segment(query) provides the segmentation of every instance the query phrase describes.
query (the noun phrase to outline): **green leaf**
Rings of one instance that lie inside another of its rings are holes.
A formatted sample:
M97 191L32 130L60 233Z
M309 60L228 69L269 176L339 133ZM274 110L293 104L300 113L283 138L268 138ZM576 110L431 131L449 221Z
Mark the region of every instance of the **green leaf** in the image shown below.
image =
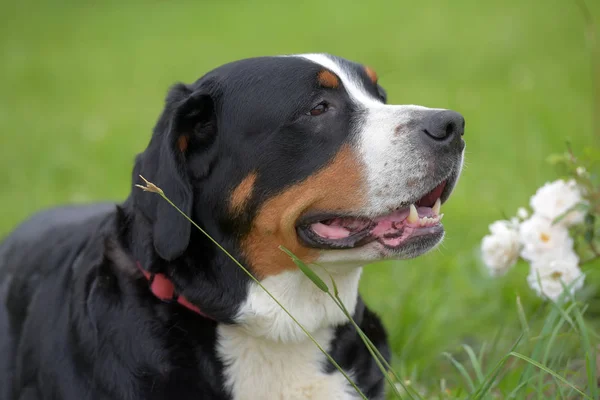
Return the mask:
M296 256L292 252L283 246L281 244L278 248L290 256L292 260L305 275L321 290L326 293L329 293L329 289L325 282L311 269L301 260Z

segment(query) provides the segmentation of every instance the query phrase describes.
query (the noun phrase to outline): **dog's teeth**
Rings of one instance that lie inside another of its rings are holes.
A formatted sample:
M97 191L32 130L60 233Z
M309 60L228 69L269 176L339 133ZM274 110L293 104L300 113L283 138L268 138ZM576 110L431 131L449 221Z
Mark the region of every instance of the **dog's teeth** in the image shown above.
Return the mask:
M440 213L441 205L441 201L439 197L432 208L432 210L434 215L439 215Z
M410 223L416 223L418 220L419 222L419 216L416 208L414 204L411 204L410 207L410 212L408 217L407 220Z

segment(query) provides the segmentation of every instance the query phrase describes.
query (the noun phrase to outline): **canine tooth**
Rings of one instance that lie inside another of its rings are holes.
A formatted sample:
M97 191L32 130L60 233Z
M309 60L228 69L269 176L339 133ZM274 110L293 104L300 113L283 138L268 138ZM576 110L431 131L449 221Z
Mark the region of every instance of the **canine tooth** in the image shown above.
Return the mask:
M408 217L407 220L410 223L415 223L419 220L419 216L416 208L414 204L411 204L410 207L410 212Z
M432 210L434 215L439 215L441 207L441 201L439 197L432 208Z

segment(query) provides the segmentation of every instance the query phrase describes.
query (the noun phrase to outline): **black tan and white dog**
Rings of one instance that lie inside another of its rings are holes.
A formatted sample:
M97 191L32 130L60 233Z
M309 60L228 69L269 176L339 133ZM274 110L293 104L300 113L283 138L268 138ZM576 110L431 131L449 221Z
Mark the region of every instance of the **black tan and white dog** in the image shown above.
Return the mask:
M191 84L176 84L170 91L147 149L136 158L132 183L140 184L140 174L164 190L168 197L256 276L330 353L370 399L382 399L385 380L363 344L338 307L305 276L278 246L285 246L330 282L320 265L334 277L343 302L383 354L389 357L386 334L378 318L364 306L357 292L362 266L375 260L413 258L435 247L443 238L440 208L454 187L462 168L464 117L453 111L408 105L390 105L373 69L337 57L314 54L246 59L221 66ZM311 399L342 400L359 398L351 386L279 306L229 258L161 197L133 187L124 203L61 207L32 216L0 244L0 398L13 400L56 399L193 399Z

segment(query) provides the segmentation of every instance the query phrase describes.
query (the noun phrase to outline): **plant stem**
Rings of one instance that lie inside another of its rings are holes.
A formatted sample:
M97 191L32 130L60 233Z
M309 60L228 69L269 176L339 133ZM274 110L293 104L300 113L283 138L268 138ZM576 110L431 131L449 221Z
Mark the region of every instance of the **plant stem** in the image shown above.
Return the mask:
M269 292L256 277L238 261L224 248L180 209L162 192L156 192L157 193L181 214L201 232L207 237L222 251L239 267L262 289L266 292L268 296L272 298L277 304L309 338L317 347L338 370L351 385L354 389L364 400L368 400L367 398L341 367L327 352L295 317Z

